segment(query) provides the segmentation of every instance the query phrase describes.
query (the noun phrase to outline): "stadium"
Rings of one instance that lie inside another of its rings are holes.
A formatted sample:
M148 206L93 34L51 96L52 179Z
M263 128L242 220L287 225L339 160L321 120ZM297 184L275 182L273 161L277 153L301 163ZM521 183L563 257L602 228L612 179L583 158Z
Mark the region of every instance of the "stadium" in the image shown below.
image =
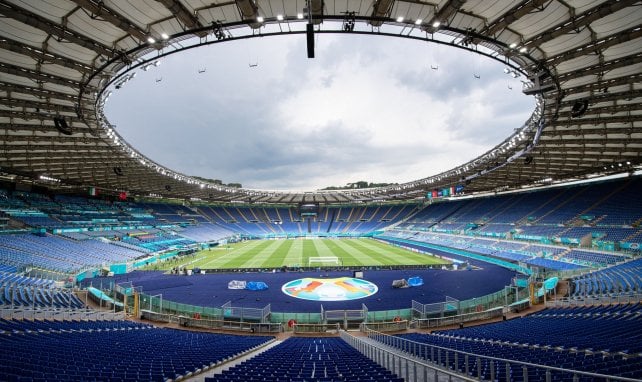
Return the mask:
M0 13L0 122L3 135L0 161L0 381L443 381L636 381L642 379L642 260L639 253L642 240L642 1L482 0L233 0L1 0ZM413 181L304 191L267 190L191 176L139 151L110 119L105 106L136 82L135 74L152 71L163 61L205 48L291 35L306 41L301 56L318 60L320 36L366 36L376 49L382 36L463 51L494 63L509 77L521 81L521 93L534 101L531 115L483 153L467 161L455 161L446 171L416 173Z

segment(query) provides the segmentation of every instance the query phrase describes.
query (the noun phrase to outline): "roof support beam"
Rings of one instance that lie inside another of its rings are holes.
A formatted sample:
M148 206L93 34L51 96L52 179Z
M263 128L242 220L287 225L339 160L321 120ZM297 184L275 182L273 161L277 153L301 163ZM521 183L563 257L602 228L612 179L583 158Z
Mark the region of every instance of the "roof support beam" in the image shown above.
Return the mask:
M88 49L92 50L100 55L111 57L113 54L113 50L99 42L92 39L77 32L67 29L62 25L51 21L39 15L33 13L27 10L10 3L2 2L0 5L0 14L14 19L28 25L46 32L60 39L71 42Z
M504 14L504 15L482 29L479 33L488 36L495 36L515 21L541 7L550 0L523 0Z
M28 108L48 110L54 110L58 112L62 112L75 113L77 108L68 105L54 104L47 102L46 103L28 100L25 100L13 98L0 97L0 105L6 105L10 107Z
M95 0L71 0L79 6L91 13L93 17L91 18L101 19L106 21L126 32L141 42L147 42L148 34L126 18L109 8L105 6L102 0L97 1Z
M40 88L32 87L5 82L0 82L0 90L2 91L13 92L32 95L41 98L62 99L60 100L74 101L74 103L77 99L77 95L64 93Z
M565 96L573 94L589 92L601 92L608 93L608 88L613 87L630 84L636 82L642 81L642 73L633 75L615 78L599 81L601 82L592 82L588 84L578 86L570 88L565 88L563 91Z
M435 23L442 24L447 24L451 17L455 15L459 9L463 6L466 0L448 0L434 15L426 24L423 30L432 33L436 30Z
M642 52L628 56L619 58L602 63L601 62L594 65L583 68L570 72L558 75L559 82L563 82L567 80L595 74L602 75L607 72L615 69L638 64L642 62Z
M376 0L373 4L373 10L371 16L373 19L369 21L370 25L377 27L381 26L383 23L383 19L390 17L390 14L394 5L394 0Z
M159 2L172 12L173 15L185 26L189 29L199 29L205 27L199 20L197 16L189 11L180 1L172 0L156 0ZM206 32L200 32L198 35L202 37L208 33Z
M595 41L592 41L586 44L549 58L545 60L546 65L550 67L554 66L560 63L560 62L569 60L592 53L605 50L610 47L642 37L642 28L636 26L626 30L620 31L615 35L611 35Z
M564 127L558 126L557 129L547 131L546 136L553 136L573 134L584 134L588 135L605 134L630 134L635 132L636 128L624 125L620 125L620 127L607 127L603 125L597 125L595 126L584 126L580 129L574 129L571 127Z
M555 126L563 126L586 125L596 125L612 123L630 123L636 120L637 116L617 116L615 117L605 117L583 118L574 119L566 120L559 120L555 121Z
M77 138L76 144L68 145L55 145L47 143L43 140L34 142L28 141L24 141L20 144L13 145L9 145L6 147L6 151L16 153L22 151L26 151L29 155L29 161L32 163L39 161L34 158L39 156L39 152L44 155L57 155L69 158L87 154L100 155L100 154L105 155L111 154L110 150L105 150L103 146L99 146L82 144L81 138ZM78 166L82 166L84 161L82 160L77 162ZM51 141L51 137L41 137L43 138L47 138ZM29 139L34 137L25 137ZM43 142L46 144L39 144Z
M556 25L523 43L522 46L530 50L531 49L555 38L579 30L583 27L605 16L616 12L624 8L634 5L639 0L621 0L617 1L607 1L582 13L574 17L569 20Z
M599 115L612 115L618 113L638 111L642 110L642 104L623 104L621 105L611 105L603 107L589 107L584 116ZM565 111L563 112L559 112L558 118L561 119L568 118L572 118L570 111Z
M46 113L34 112L18 111L8 110L0 110L0 117L6 117L14 119L23 120L29 120L48 121L53 119L55 113L56 114L55 110L49 111L45 114ZM74 128L74 133L84 131L95 131L95 129L87 126L83 123L78 123ZM15 123L14 122L13 126L20 126L23 124ZM74 115L75 118L75 112Z
M613 101L633 99L635 98L642 97L642 89L637 89L639 90L634 90L623 92L594 94L591 98L591 102L598 102ZM577 100L567 100L560 103L560 108L566 106L572 106Z
M0 39L0 49L4 49L33 58L35 60L41 63L50 63L73 69L83 74L88 74L93 71L92 67L65 57L64 57L38 49L10 39L5 37L6 38Z
M257 21L258 15L258 7L256 4L255 0L236 0L236 5L240 13L241 19L245 21L251 28L256 29L262 25Z
M55 84L69 87L73 89L79 89L80 83L76 81L54 75L45 73L38 71L0 62L0 72L14 75L31 79L38 82L47 83L53 83Z

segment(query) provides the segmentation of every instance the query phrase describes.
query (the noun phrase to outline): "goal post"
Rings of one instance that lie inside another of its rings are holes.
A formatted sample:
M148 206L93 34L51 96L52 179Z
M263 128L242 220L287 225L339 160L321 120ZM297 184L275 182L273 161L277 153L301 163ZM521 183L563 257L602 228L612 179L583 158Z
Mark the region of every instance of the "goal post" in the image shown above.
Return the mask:
M309 267L320 266L326 266L341 265L341 261L340 261L339 257L333 256L323 256L319 257L310 257L308 260L308 265Z

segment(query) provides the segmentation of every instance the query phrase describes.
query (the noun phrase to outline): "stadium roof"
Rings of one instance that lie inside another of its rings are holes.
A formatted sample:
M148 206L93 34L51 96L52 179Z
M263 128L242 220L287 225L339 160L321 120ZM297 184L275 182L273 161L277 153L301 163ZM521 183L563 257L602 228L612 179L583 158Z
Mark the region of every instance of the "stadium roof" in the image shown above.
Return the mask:
M549 181L567 180L620 171L640 165L642 144L642 1L535 0L529 1L487 0L367 0L311 0L308 8L304 0L1 0L0 5L0 128L3 137L0 158L0 172L11 178L62 188L95 187L138 194L232 202L291 203L309 202L342 203L421 198L432 189L463 184L467 191L489 191L517 188ZM444 44L485 54L505 64L507 73L521 73L531 77L523 90L539 99L532 117L522 126L514 126L516 132L481 157L440 174L417 174L418 181L376 189L294 192L237 189L202 182L154 163L123 141L102 113L102 106L112 90L124 84L137 71L154 62L155 58L201 44L212 44L225 40L289 33L306 34L306 23L314 24L315 33L368 33L400 36Z

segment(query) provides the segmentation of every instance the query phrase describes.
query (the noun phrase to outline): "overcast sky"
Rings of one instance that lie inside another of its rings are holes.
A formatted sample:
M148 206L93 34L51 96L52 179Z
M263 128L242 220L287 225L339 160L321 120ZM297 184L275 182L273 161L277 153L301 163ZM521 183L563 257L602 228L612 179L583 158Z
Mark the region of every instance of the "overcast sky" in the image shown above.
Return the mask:
M325 34L317 36L316 59L307 59L304 35L249 39L198 48L164 58L161 65L146 72L138 71L137 77L112 95L107 103L106 114L117 130L132 146L156 162L185 174L240 183L247 188L290 190L310 190L364 180L370 182L406 182L441 172L478 156L505 138L528 118L534 107L534 100L522 94L520 81L503 73L503 64L457 49L398 38Z

